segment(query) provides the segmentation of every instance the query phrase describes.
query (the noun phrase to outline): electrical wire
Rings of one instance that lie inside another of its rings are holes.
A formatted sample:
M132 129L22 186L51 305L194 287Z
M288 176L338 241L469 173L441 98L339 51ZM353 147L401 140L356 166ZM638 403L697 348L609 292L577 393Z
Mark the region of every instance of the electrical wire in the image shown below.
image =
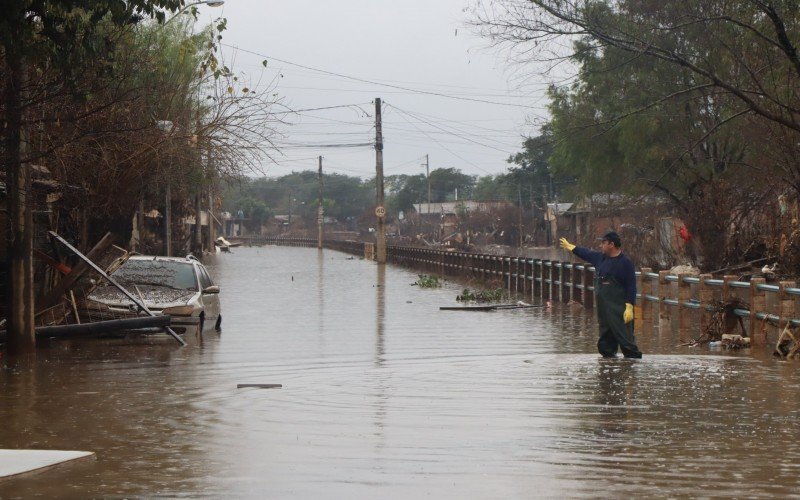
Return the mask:
M425 123L439 130L477 145L492 149L509 155L508 151L489 145L454 132L446 130L446 129L416 116L411 112L409 112L387 103L386 106L390 106L405 115L416 118ZM427 132L423 132L427 137L432 138ZM414 127L420 130L414 123L409 121ZM494 141L502 145L509 146L498 141Z
M468 97L450 95L439 92L421 90L403 86L379 82L351 76L320 69L269 56L265 54L228 44L220 44L239 51L282 63L321 73L364 83L402 90L417 94L428 95L457 100L475 102L487 104L513 107L527 109L536 109L532 106L523 105Z

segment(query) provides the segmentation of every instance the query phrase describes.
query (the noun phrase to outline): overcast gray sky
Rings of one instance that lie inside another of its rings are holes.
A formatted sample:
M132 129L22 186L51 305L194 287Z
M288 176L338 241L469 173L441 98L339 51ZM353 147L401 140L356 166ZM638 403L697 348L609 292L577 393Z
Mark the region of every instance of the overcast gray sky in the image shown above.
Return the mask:
M520 80L527 70L507 63L503 54L487 47L487 41L477 38L466 25L466 0L341 0L334 2L311 1L227 0L222 8L200 7L201 22L219 16L228 18L228 30L223 33L224 57L230 67L252 86L274 81L283 104L294 110L353 105L349 107L286 114L289 125L281 126L281 152L275 155L277 162L265 162L262 169L269 177L317 167L317 156L323 155L323 170L367 178L375 175L375 154L372 146L349 147L374 141L374 97L383 99L384 175L424 173L424 156L429 153L431 169L453 167L471 175L501 174L507 170L506 157L520 150L523 135L537 134L536 124L545 114L545 83L529 78L521 89ZM265 59L269 62L266 71L260 62Z

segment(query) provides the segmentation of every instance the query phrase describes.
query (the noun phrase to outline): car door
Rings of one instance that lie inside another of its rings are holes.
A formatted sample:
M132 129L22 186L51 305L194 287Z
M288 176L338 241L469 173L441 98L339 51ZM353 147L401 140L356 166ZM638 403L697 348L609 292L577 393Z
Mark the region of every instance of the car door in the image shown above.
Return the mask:
M197 264L198 277L201 286L201 300L203 303L205 314L205 320L207 325L214 325L220 313L219 293L204 293L203 291L214 284L206 270L201 264Z

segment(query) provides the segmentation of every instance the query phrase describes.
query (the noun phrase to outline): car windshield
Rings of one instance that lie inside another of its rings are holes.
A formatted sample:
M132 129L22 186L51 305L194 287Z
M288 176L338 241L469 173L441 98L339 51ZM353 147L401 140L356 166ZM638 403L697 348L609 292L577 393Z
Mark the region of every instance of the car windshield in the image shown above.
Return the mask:
M149 285L164 286L177 289L197 290L197 281L195 277L193 266L190 262L184 262L149 260L129 260L112 275L122 285Z

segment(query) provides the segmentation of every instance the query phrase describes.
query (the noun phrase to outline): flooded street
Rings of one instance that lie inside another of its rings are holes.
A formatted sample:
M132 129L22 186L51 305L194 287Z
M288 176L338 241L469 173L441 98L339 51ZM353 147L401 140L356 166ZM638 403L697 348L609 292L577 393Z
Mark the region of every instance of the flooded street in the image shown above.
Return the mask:
M768 497L797 495L800 467L800 365L746 354L675 347L675 340L639 337L644 360L602 360L596 352L595 312L556 303L554 307L485 312L438 311L439 306L452 306L463 285L452 282L433 290L410 286L417 278L415 271L370 263L335 251L304 248L237 248L207 265L222 290L222 333L208 332L182 349L165 335L145 340L89 340L54 342L39 351L35 366L23 369L5 367L0 374L2 447L95 451L98 459L0 483L0 497L197 496L241 498L491 498L651 496L731 496ZM235 388L241 384L284 384L281 389Z

